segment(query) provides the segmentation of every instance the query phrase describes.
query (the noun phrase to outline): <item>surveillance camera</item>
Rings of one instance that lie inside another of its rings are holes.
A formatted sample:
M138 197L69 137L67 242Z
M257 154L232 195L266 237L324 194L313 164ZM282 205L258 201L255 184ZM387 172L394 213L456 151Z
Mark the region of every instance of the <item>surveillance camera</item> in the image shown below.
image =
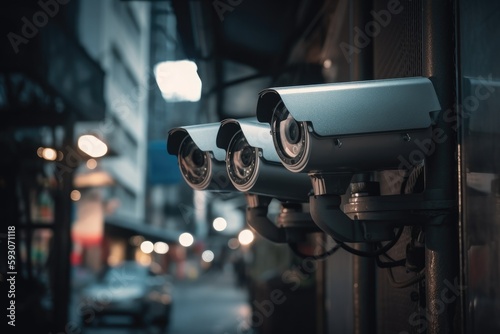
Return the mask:
M401 163L399 156L408 157L414 149L418 149L417 144L431 138L431 118L430 113L441 109L431 81L426 78L416 77L411 78L379 80L289 87L267 89L261 92L257 107L257 117L259 121L269 123L278 156L286 168L293 172L321 173L326 172L348 172L352 173L397 168Z
M217 133L219 130L220 123L211 123L207 124L179 127L174 128L169 131L167 142L167 150L169 154L178 156L178 163L182 176L189 186L196 190L227 191L235 191L234 187L227 177L225 163L225 151L217 147L215 141Z
M223 130L220 123L216 123L181 127L170 130L167 142L167 153L178 156L179 166L184 179L194 189L201 190L244 191L247 199L246 219L249 225L265 238L277 243L291 243L302 242L308 233L321 232L312 220L310 215L302 210L302 203L307 203L311 185L307 175L295 174L288 171L280 164L273 145L268 125L249 120L238 121L234 120L225 120ZM268 206L272 198L284 199L280 206L280 211L275 224L268 216ZM227 153L228 170L233 170L230 180L226 171L226 151L216 146L236 148L236 150ZM268 194L267 197L253 192Z
M359 188L359 184L366 186L367 182L353 183L353 174L363 175L367 172L408 168L419 169L411 166L421 166L425 155L413 153L421 150L422 144L432 141L432 113L442 110L431 81L425 77L379 80L266 89L261 92L257 107L257 120L270 124L274 144L278 155L285 168L298 173L309 173L315 194L309 200L311 215L317 225L336 240L342 242L376 242L395 238L394 229L402 226L423 223L423 217L435 208L421 194L385 196L375 191L352 191L347 203L340 195L350 195L346 192L349 187ZM411 164L402 165L401 156Z
M226 150L226 164L228 177L238 191L269 196L281 200L286 200L302 202L307 202L311 187L311 183L307 175L291 173L283 167L276 152L268 124L260 123L253 119L236 120L232 119L227 119L221 122L216 142L218 147Z

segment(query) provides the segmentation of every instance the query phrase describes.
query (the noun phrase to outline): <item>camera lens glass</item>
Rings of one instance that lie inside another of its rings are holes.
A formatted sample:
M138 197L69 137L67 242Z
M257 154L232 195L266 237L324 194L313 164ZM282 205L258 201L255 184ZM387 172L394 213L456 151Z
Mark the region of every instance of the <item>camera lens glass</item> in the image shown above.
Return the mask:
M305 135L303 122L297 122L291 115L283 103L281 101L276 107L273 114L272 126L273 136L276 145L278 149L278 153L288 160L292 163L302 155L304 150Z
M284 121L285 134L287 141L292 144L296 144L299 143L300 139L300 126L293 118L289 117Z
M207 181L207 177L210 167L210 158L208 157L208 153L200 150L191 138L187 137L181 144L179 152L179 166L184 177L190 184L199 185Z
M242 166L246 168L251 166L255 159L254 152L250 146L245 146L240 152L238 152L240 161Z
M231 140L227 153L228 162L227 166L229 175L234 182L240 185L246 184L253 178L258 158L258 153L256 149L248 144L241 131L239 130Z
M205 158L204 154L200 149L196 148L196 149L192 151L192 155L191 156L193 164L197 167L201 167L203 166L205 162Z

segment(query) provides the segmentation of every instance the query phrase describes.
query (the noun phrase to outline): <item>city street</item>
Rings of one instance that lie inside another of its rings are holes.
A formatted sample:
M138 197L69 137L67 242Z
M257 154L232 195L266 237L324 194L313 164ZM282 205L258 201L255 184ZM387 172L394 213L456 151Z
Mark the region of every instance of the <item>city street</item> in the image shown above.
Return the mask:
M175 283L173 309L171 323L166 333L171 334L230 334L249 333L246 326L250 313L250 308L247 301L247 294L245 290L236 286L231 268L225 268L224 272L216 271L207 273L196 280L179 281ZM124 317L115 317L97 327L84 328L83 334L119 334L162 333L156 328L134 328L129 320Z

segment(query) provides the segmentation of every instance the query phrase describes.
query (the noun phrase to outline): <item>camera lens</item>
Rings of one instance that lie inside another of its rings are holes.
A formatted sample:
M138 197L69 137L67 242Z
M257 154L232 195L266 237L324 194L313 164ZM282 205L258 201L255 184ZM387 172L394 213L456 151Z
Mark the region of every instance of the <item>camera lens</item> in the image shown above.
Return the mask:
M293 119L288 117L285 121L285 135L288 142L292 144L297 144L300 140L300 135L301 137L300 131L300 127L298 123Z
M207 155L208 153L201 151L192 140L191 138L187 137L182 143L179 150L178 162L183 176L187 182L200 188L205 187L210 181L208 176L210 172L210 159Z
M254 150L249 146L245 146L241 152L238 154L240 154L239 157L241 161L242 166L247 167L251 166L255 159Z
M227 166L229 175L232 181L239 185L244 185L250 182L255 176L254 176L258 159L258 154L256 149L248 144L241 131L238 131L231 140L228 148L227 155L228 162Z
M191 156L192 158L192 160L195 166L200 167L201 167L204 165L205 161L204 153L200 150L198 149L194 149Z
M272 124L273 138L278 153L283 160L290 164L293 164L304 154L305 140L304 122L297 122L291 115L284 104L281 101L276 107L273 114Z

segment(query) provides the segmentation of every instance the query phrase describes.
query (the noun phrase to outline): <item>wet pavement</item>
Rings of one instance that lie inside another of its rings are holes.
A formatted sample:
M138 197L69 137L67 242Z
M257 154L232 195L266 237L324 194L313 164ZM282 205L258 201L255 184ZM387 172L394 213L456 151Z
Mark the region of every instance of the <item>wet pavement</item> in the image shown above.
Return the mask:
M248 303L248 296L246 290L236 286L235 279L231 268L226 267L225 270L206 273L196 280L186 280L174 282L173 305L170 325L166 331L154 327L142 328L134 328L133 324L125 317L110 318L106 323L100 323L98 327L94 326L85 329L80 333L91 334L130 334L151 333L186 334L249 334L247 323L250 315L250 307Z
M218 272L210 273L200 280L200 284L193 283L182 284L178 286L174 295L175 299L172 317L172 322L169 334L182 334L186 333L201 334L224 334L243 333L250 314L250 308L247 301L247 294L245 290L236 286L232 272L227 270L222 273Z

